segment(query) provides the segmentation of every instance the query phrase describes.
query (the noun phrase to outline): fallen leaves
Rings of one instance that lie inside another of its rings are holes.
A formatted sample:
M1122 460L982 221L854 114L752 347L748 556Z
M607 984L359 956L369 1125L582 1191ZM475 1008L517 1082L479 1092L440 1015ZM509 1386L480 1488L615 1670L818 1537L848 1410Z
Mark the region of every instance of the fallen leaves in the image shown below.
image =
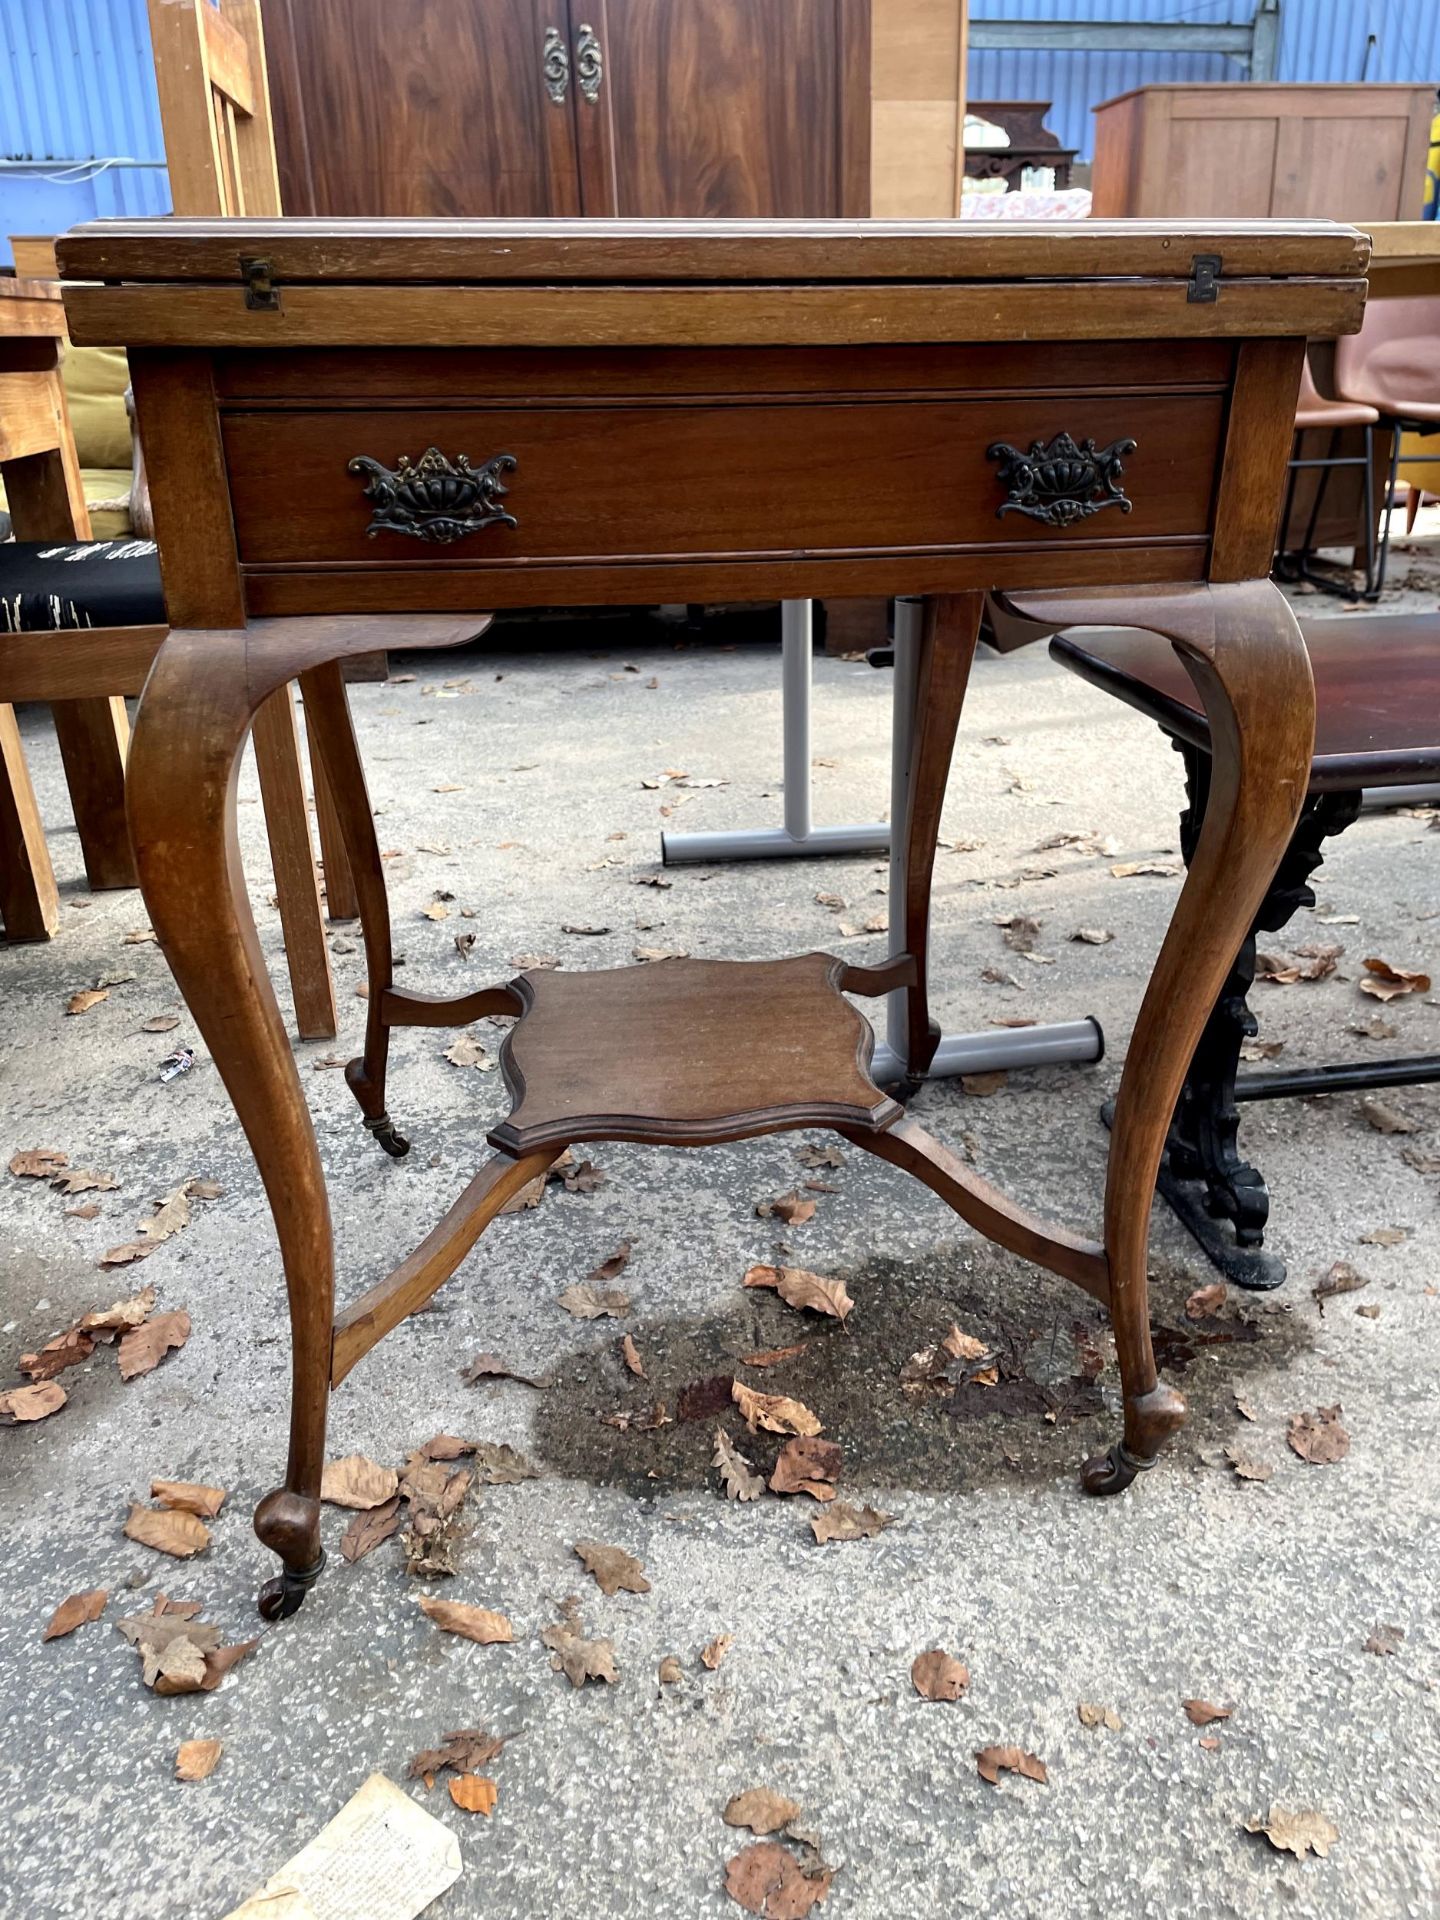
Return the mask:
M647 1377L643 1360L632 1336L627 1331L620 1343L620 1354L626 1368L635 1377L642 1379Z
M1048 1772L1044 1763L1034 1754L1014 1746L992 1745L975 1751L975 1757L980 1778L988 1783L998 1785L1000 1771L1011 1771L1040 1784L1048 1784Z
M608 1598L621 1591L643 1595L651 1590L651 1584L645 1576L642 1563L623 1549L595 1541L576 1541L573 1550Z
M180 1558L192 1557L210 1544L211 1534L198 1515L167 1508L148 1508L135 1503L122 1531L127 1537L155 1550Z
M497 1802L498 1786L492 1779L466 1773L451 1778L447 1784L451 1800L460 1810L490 1816Z
M498 1064L476 1037L468 1033L462 1033L444 1052L444 1058L453 1065L463 1068L473 1068L485 1073L493 1070Z
M219 1196L221 1189L212 1181L192 1177L182 1182L158 1201L152 1214L137 1226L138 1239L112 1248L103 1255L98 1263L102 1267L117 1267L148 1257L157 1247L191 1223L191 1199L210 1200Z
M541 1632L542 1643L552 1651L552 1669L563 1672L574 1688L583 1687L589 1679L614 1684L618 1682L613 1645L609 1639L592 1639L585 1636L580 1623L578 1601L572 1596L561 1605L559 1621Z
M683 1679L683 1669L677 1655L667 1655L660 1661L658 1669L658 1681L663 1686L679 1684Z
M1317 981L1327 978L1335 972L1338 960L1345 952L1343 945L1330 943L1309 943L1295 948L1292 959L1263 953L1257 955L1255 979L1285 985Z
M28 1386L13 1389L0 1395L0 1423L11 1425L36 1421L49 1417L65 1404L68 1396L63 1388L53 1381L45 1381Z
M1096 1703L1082 1701L1077 1704L1077 1714L1081 1724L1088 1728L1093 1729L1103 1726L1109 1730L1117 1732L1123 1730L1123 1723L1116 1709Z
M222 1647L218 1628L196 1618L202 1609L199 1602L174 1602L161 1592L150 1613L118 1620L117 1628L142 1659L142 1682L162 1696L215 1690L232 1668L256 1650L258 1638Z
M381 1465L360 1453L326 1463L322 1474L320 1494L321 1501L352 1509L370 1510L387 1502L398 1493L399 1477L395 1469Z
M461 1775L470 1773L487 1764L501 1752L509 1737L494 1737L481 1729L462 1729L445 1734L443 1747L418 1752L409 1763L407 1777L423 1779L428 1790L434 1785L434 1776L447 1769Z
M1263 1834L1277 1850L1290 1852L1301 1859L1310 1851L1322 1858L1328 1854L1329 1848L1340 1838L1338 1829L1323 1815L1313 1811L1291 1811L1273 1802L1265 1816L1253 1815L1242 1824L1249 1833Z
M421 1595L418 1599L419 1607L441 1630L469 1640L479 1645L504 1644L512 1643L514 1639L512 1623L504 1614L481 1607Z
M1237 1478L1245 1481L1263 1483L1273 1478L1275 1469L1272 1465L1258 1460L1237 1447L1227 1447L1226 1456Z
M797 1437L787 1440L781 1449L769 1481L770 1490L781 1495L805 1493L824 1504L835 1500L834 1482L838 1480L842 1464L842 1449L834 1443L813 1437Z
M402 1502L398 1494L377 1507L357 1512L345 1531L340 1543L341 1554L348 1563L358 1562L396 1532L400 1526Z
M1203 1728L1215 1723L1227 1720L1233 1716L1233 1707L1221 1706L1196 1698L1182 1699L1181 1705L1187 1717L1193 1725Z
M218 1515L227 1496L226 1490L202 1484L157 1479L151 1481L150 1496L163 1508L189 1513L202 1518L212 1518Z
M1382 1623L1375 1628L1363 1643L1363 1651L1382 1657L1391 1657L1397 1655L1406 1636L1404 1628L1394 1624Z
M1085 927L1077 927L1068 938L1073 942L1094 945L1102 945L1112 942L1116 936L1108 929Z
M714 1638L702 1648L700 1658L706 1669L713 1672L718 1669L735 1643L735 1635L727 1633L722 1633Z
M894 1523L894 1516L868 1505L860 1508L836 1499L810 1518L810 1527L818 1545L874 1537Z
M830 1279L804 1269L755 1264L746 1271L742 1284L747 1289L772 1289L788 1305L799 1310L808 1309L837 1319L844 1323L855 1304L843 1281Z
M81 989L70 996L66 1006L66 1015L71 1016L83 1015L107 999L109 995L109 988Z
M1389 1135L1417 1133L1422 1129L1420 1123L1390 1103L1372 1095L1361 1100L1359 1106L1361 1114L1376 1131Z
M1215 1315L1227 1300L1228 1289L1224 1282L1218 1282L1199 1289L1191 1293L1185 1301L1184 1311L1187 1318L1198 1321Z
M800 1402L787 1396L767 1394L753 1390L737 1379L732 1386L732 1396L753 1435L759 1427L775 1433L813 1436L822 1432L822 1424L810 1409Z
M761 1787L748 1790L732 1797L725 1807L722 1817L728 1826L747 1829L760 1836L768 1836L788 1826L800 1813L799 1805L772 1789Z
M1320 1304L1323 1313L1323 1303L1327 1299L1362 1289L1370 1284L1369 1277L1361 1274L1348 1262L1336 1261L1312 1289L1312 1297Z
M501 1360L493 1352L481 1352L458 1374L464 1385L476 1385L484 1378L501 1378L510 1380L541 1391L549 1384L545 1380L519 1371Z
M107 1602L108 1594L106 1589L94 1589L69 1596L56 1607L41 1636L43 1642L67 1636L80 1626L94 1621L99 1618Z
M1372 956L1362 960L1367 976L1359 981L1360 991L1383 1002L1412 993L1429 993L1431 986L1431 977L1424 972L1395 967L1380 957Z
M21 1354L18 1364L20 1371L33 1381L49 1380L68 1367L84 1361L94 1351L95 1339L77 1324L57 1335L37 1351Z
M1177 875L1183 870L1174 860L1163 860L1155 859L1124 862L1112 866L1109 873L1117 879L1146 876L1169 877Z
M437 1436L426 1447L411 1453L399 1478L398 1493L408 1503L408 1524L402 1542L408 1573L415 1576L454 1575L460 1540L460 1510L475 1476L470 1468L447 1469L446 1460L474 1449L464 1442L447 1445L448 1436Z
M723 1429L716 1429L712 1464L719 1471L727 1498L742 1503L758 1499L764 1491L765 1483L763 1478L740 1452Z
M803 1198L795 1189L774 1199L757 1203L754 1210L758 1218L778 1218L786 1226L798 1226L808 1223L814 1216L817 1210L817 1203L812 1199ZM747 1276L746 1285L751 1284Z
M122 1379L128 1381L154 1370L167 1353L183 1347L191 1332L191 1317L183 1310L175 1310L153 1316L127 1331L120 1340L118 1352L118 1368Z
M933 1649L916 1657L911 1668L911 1680L917 1694L926 1701L951 1702L960 1700L968 1689L970 1678L968 1667L941 1649Z
M725 1890L741 1907L765 1920L803 1920L827 1895L834 1875L828 1867L808 1872L794 1854L775 1841L760 1841L742 1850L726 1864Z
M603 1317L621 1318L630 1313L632 1298L621 1290L597 1287L588 1282L572 1284L558 1296L558 1304L574 1317L587 1320Z
M207 1779L214 1771L223 1753L223 1742L217 1739L198 1739L184 1742L177 1750L175 1764L175 1777L179 1782L195 1783Z
M8 1171L15 1176L25 1178L38 1178L51 1181L68 1165L68 1155L58 1150L45 1148L16 1151L8 1163Z
M1350 1435L1340 1422L1342 1407L1338 1403L1330 1407L1297 1413L1291 1417L1287 1430L1287 1442L1297 1456L1311 1464L1333 1464L1344 1458L1350 1450Z

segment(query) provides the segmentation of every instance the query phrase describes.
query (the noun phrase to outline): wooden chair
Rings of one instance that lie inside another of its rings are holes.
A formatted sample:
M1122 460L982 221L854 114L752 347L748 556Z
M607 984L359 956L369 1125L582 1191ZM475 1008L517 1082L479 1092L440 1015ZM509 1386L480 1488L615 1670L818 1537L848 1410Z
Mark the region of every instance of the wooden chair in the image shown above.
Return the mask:
M1323 861L1323 841L1344 831L1359 816L1363 789L1410 787L1440 779L1440 614L1390 614L1301 622L1315 680L1317 725L1307 796L1291 841L1195 1049L1173 1122L1158 1184L1169 1204L1227 1277L1244 1287L1268 1288L1284 1280L1284 1266L1262 1248L1270 1198L1262 1175L1238 1151L1239 1102L1440 1081L1440 1056L1425 1056L1238 1074L1242 1043L1260 1030L1248 1000L1257 965L1257 935L1278 933L1298 909L1316 903L1310 880ZM1059 634L1049 650L1062 665L1156 721L1184 758L1189 805L1181 817L1181 847L1187 866L1196 845L1210 794L1211 736L1200 698L1176 651L1149 635L1127 630Z
M90 530L59 371L65 325L58 285L23 279L0 279L0 462L16 539L67 542L90 539ZM56 699L54 718L89 882L94 889L133 887L137 882L124 819L123 782L129 727L125 706L112 689L75 680L56 693L24 693L8 679L12 635L0 649L0 702L32 698ZM12 707L0 705L0 899L7 939L47 939L59 925L55 882Z

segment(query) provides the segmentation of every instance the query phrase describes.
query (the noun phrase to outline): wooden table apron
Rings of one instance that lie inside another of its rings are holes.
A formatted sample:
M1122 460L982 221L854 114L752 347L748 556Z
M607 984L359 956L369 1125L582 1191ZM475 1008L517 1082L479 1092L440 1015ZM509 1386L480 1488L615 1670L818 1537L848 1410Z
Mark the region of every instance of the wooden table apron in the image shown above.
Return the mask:
M1327 223L1086 224L1078 230L781 223L214 223L97 222L61 243L67 294L73 336L129 346L172 623L137 717L129 786L132 831L153 925L244 1124L269 1195L284 1260L295 1340L291 1446L285 1483L259 1505L256 1529L284 1563L261 1603L272 1616L295 1608L320 1569L319 1496L328 1392L387 1330L431 1296L514 1192L574 1141L623 1138L696 1145L823 1124L920 1178L979 1230L1109 1304L1122 1379L1123 1437L1083 1472L1091 1492L1124 1488L1184 1420L1183 1400L1157 1377L1145 1300L1148 1214L1165 1131L1199 1030L1287 842L1305 791L1315 715L1307 656L1286 603L1267 581L1305 338L1355 330L1364 299L1365 238ZM475 631L477 608L900 593L925 596L910 817L902 822L910 891L890 962L865 970L825 956L747 965L690 961L584 977L534 975L442 1002L394 987L383 874L338 663L356 652L454 643ZM931 1137L868 1077L871 1035L845 995L907 991L912 1062L929 1062L928 907L940 809L985 592L1040 633L1074 624L1137 625L1171 639L1204 701L1216 768L1203 833L1138 1015L1117 1100L1101 1233L1070 1232L1017 1208ZM361 897L370 987L366 1047L347 1072L367 1125L392 1152L404 1149L385 1107L389 1031L520 1012L504 1052L512 1113L490 1136L497 1152L417 1250L336 1318L330 1214L312 1126L255 936L235 846L234 768L254 713L274 687L300 677Z

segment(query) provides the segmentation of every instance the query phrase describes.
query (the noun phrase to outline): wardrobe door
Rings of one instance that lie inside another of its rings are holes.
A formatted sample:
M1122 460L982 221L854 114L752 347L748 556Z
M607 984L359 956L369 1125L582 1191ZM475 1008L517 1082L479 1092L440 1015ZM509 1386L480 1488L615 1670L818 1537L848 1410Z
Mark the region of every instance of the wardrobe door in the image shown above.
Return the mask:
M445 217L574 215L581 211L575 144L574 87L566 0L261 0L284 212L291 215Z
M632 217L861 217L869 209L869 0L570 0L576 119L584 211Z

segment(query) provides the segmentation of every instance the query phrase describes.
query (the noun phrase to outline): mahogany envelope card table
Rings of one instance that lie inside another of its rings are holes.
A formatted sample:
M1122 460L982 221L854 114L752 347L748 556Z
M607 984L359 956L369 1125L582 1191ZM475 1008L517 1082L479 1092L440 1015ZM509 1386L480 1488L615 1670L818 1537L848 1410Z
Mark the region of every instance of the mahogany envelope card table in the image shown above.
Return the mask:
M1306 340L1359 328L1369 242L1331 222L990 224L168 220L95 222L60 243L71 336L128 348L172 624L139 706L128 780L129 819L150 919L244 1125L274 1213L294 1330L291 1435L285 1482L259 1504L256 1530L283 1565L261 1596L267 1617L293 1612L321 1569L319 1493L329 1390L451 1275L507 1200L574 1143L618 1140L692 1147L824 1125L934 1189L979 1233L1072 1281L1109 1307L1122 1379L1123 1432L1082 1474L1092 1493L1124 1489L1184 1420L1182 1397L1157 1376L1147 1309L1147 1232L1158 1163L1187 1062L1296 822L1309 779L1315 708L1306 648L1269 574ZM531 973L447 1000L395 986L383 872L339 664L354 653L444 645L475 633L477 609L827 596L924 595L909 808L894 830L907 864L905 910L886 964L863 968L823 953L753 963L689 959L586 974ZM872 1033L855 1000L904 992L912 1069L931 1059L928 915L937 826L985 594L1037 632L1099 624L1145 628L1172 641L1206 711L1214 770L1204 826L1133 1031L1116 1107L1102 1220L1078 1231L1030 1214L972 1171L871 1078ZM366 1045L347 1073L366 1125L391 1154L406 1150L386 1107L390 1031L516 1014L501 1057L512 1104L479 1171L435 1228L384 1279L337 1312L327 1183L244 893L235 835L236 759L267 694L299 677L360 896L369 981Z

